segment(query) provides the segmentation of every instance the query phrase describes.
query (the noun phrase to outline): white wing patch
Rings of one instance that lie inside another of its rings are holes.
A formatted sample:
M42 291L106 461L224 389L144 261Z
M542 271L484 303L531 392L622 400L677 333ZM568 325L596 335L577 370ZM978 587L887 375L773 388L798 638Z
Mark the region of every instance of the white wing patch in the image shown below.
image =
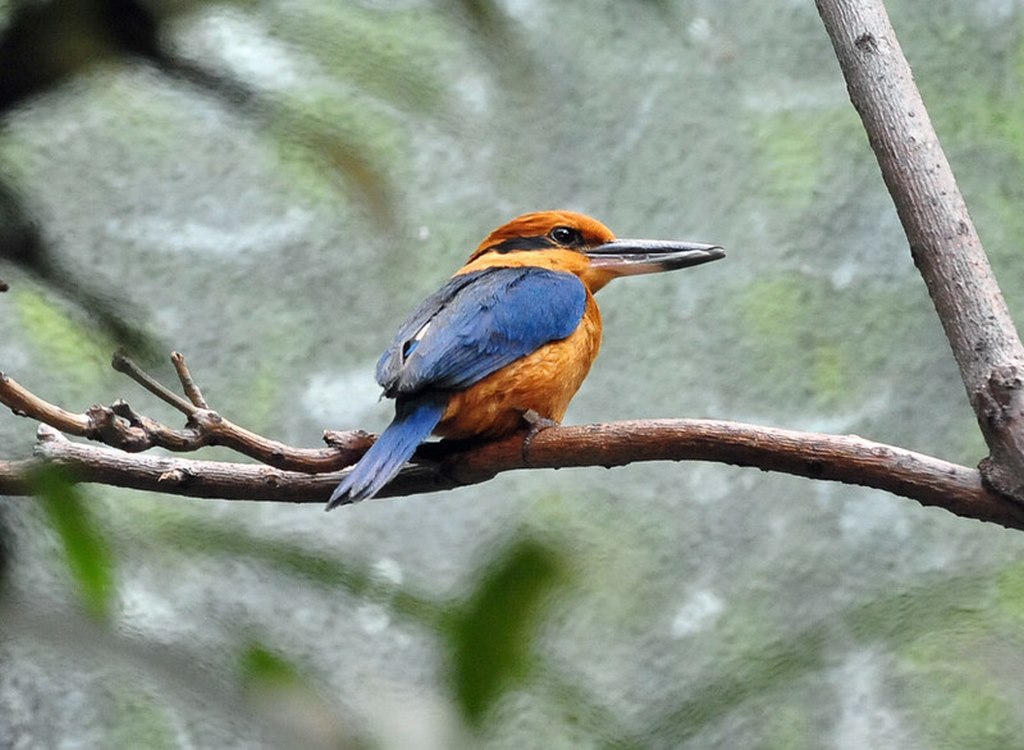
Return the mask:
M432 323L432 320L428 320L416 333L413 337L405 342L402 349L402 357L403 363L405 362L425 336Z

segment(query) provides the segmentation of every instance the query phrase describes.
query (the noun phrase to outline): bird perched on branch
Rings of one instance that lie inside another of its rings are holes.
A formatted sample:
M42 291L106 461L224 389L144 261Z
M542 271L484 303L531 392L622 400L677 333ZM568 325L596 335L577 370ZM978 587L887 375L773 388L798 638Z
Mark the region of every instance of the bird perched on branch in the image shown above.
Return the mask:
M559 422L599 352L602 328L601 317L593 295L615 277L666 271L700 264L725 257L719 246L684 242L618 239L601 222L567 210L524 214L488 234L464 266L407 318L377 364L376 378L387 397L396 399L396 417L333 492L326 509L372 497L386 485L431 433L450 439L492 439L510 434L530 423L536 428Z

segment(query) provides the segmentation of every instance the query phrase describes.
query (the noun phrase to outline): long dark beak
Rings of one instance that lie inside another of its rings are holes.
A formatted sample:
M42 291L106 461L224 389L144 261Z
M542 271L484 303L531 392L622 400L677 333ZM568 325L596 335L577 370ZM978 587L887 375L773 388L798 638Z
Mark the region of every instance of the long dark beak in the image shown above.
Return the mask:
M725 252L721 247L716 245L682 242L630 239L619 239L585 250L586 255L590 258L591 266L608 271L616 275L631 275L661 272L702 264L725 257Z

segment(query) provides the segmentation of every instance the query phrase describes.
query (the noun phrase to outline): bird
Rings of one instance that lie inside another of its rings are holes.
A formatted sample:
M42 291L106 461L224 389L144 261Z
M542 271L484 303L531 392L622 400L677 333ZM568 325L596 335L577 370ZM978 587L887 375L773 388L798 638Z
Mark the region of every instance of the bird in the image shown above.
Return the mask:
M398 472L430 434L457 441L498 439L525 428L536 430L561 422L570 402L590 370L601 346L602 322L594 294L616 277L660 272L698 265L725 257L719 245L657 240L618 239L604 224L588 216L563 209L522 214L489 233L462 267L408 316L377 363L375 376L384 396L395 400L395 418L333 491L326 509L374 497Z

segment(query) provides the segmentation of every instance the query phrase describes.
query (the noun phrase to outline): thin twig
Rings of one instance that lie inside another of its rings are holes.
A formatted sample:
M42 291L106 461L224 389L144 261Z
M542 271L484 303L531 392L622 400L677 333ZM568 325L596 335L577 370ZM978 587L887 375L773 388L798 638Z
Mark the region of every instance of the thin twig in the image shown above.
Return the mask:
M177 452L190 452L206 446L221 445L268 465L287 470L314 472L336 470L355 463L372 443L371 436L360 431L333 434L328 447L316 449L295 448L267 438L228 421L212 410L197 407L174 395L189 410L188 426L178 430L139 414L125 402L119 400L110 406L94 405L82 415L69 412L33 394L8 376L0 372L0 401L16 414L34 419L68 434L87 438L133 453L158 447ZM163 400L170 392L126 357L115 357L114 366Z
M188 368L183 354L176 351L171 353L171 361L178 375L183 391L193 405L201 409L210 409L199 387L194 381Z
M187 416L192 417L197 409L196 405L179 396L168 389L151 376L146 373L132 360L122 352L116 352L113 356L111 362L113 369L126 375L139 384L148 391Z

